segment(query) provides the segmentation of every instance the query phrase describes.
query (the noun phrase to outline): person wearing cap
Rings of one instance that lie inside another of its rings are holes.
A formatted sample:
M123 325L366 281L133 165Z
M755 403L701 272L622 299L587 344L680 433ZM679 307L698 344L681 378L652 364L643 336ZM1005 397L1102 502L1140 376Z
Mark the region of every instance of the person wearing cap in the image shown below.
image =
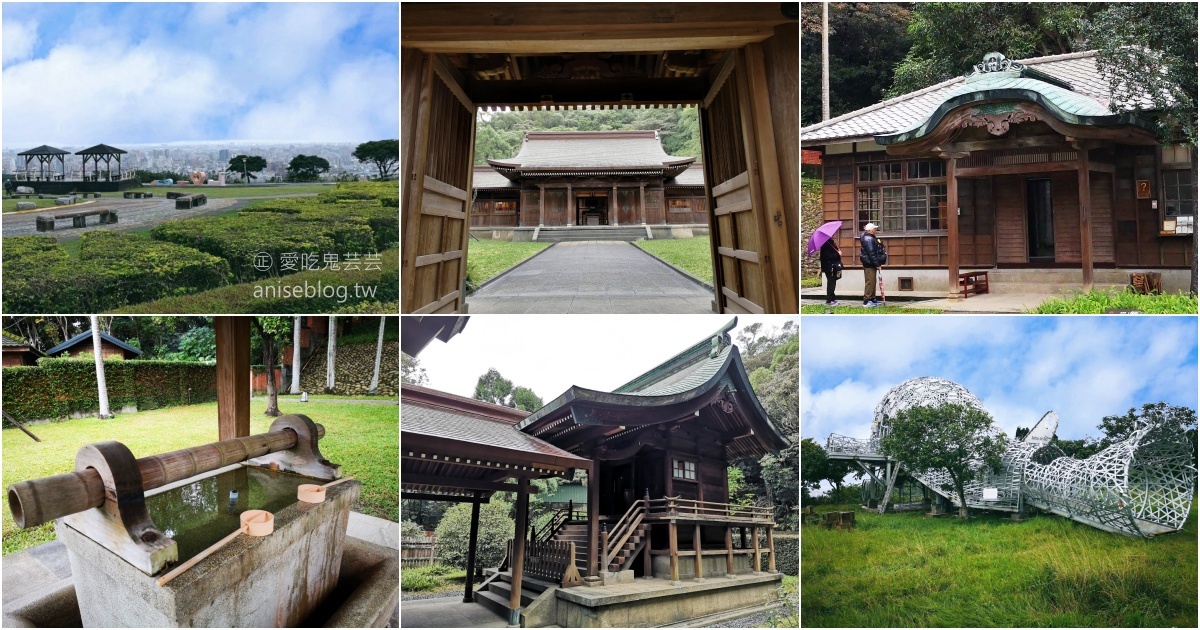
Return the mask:
M882 305L876 296L876 287L878 276L878 269L883 266L887 258L886 252L876 236L878 226L868 222L860 239L860 259L864 267L865 280L863 306L868 308Z

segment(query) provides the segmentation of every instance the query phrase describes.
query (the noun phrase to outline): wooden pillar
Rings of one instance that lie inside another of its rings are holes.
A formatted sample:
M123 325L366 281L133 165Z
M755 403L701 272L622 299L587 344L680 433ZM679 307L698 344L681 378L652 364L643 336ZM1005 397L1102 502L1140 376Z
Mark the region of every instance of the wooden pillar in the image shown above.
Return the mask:
M1081 242L1082 276L1084 291L1090 291L1093 287L1092 221L1090 187L1090 166L1087 146L1077 147L1078 155L1079 218Z
M645 183L639 184L640 205L641 211L640 209L641 223L642 225L646 225L646 214L645 191Z
M540 227L544 226L545 196L544 184L538 184L539 192L539 218L538 223Z
M609 206L610 208L609 213L612 225L617 226L619 225L619 206L617 202L617 187L615 181L612 186L612 197Z
M474 499L472 506L467 563L467 573L465 582L463 603L471 603L473 600L472 594L473 584L473 578L475 571L476 548L477 544L480 509L480 493L477 491L473 493Z
M760 546L757 526L753 526L751 529L751 535L753 540L754 573L761 573L761 550Z
M214 320L216 339L216 379L218 398L218 441L250 436L250 319L245 316L216 316Z
M588 472L587 505L587 558L586 577L599 577L599 571L597 549L600 531L599 522L599 492L600 486L598 476L598 462L592 460L589 464Z
M675 582L679 582L678 551L678 542L677 525L673 517L669 524L669 548L670 570L670 579Z
M957 159L966 155L961 153L945 153L941 155L946 159L947 207L945 220L947 232L948 292L950 299L957 299L962 296L958 291L959 261L958 195L958 189L956 173L956 167Z
M527 522L529 495L529 480L523 477L518 479L518 501L514 527L515 531L513 542L513 556L510 560L511 572L511 591L509 601L509 625L516 626L520 623L521 594L526 545L525 534Z
M568 183L567 186L567 204L568 210L567 215L568 227L577 223L577 210L574 197L572 184Z
M725 530L726 562L727 560L727 577L735 577L735 566L733 546L732 529L732 525L726 525Z
M773 525L769 525L766 527L767 533L767 546L769 555L768 560L768 571L772 573L776 573L776 563L774 542L773 533Z
M695 556L694 565L695 563L694 576L695 581L704 581L703 572L701 537L701 526L697 522L694 527L693 548Z

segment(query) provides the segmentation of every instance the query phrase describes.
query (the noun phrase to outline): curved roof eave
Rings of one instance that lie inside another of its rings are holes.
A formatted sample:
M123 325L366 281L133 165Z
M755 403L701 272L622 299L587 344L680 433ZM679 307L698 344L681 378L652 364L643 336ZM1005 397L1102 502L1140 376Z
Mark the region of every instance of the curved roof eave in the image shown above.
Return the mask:
M990 101L1025 101L1037 104L1057 119L1068 124L1091 126L1115 126L1128 125L1155 132L1154 124L1129 112L1099 116L1076 115L1061 109L1050 99L1036 90L1020 88L983 89L982 90L959 95L946 100L923 122L915 127L905 131L874 136L875 142L881 145L896 144L920 139L935 129L950 112L963 106Z

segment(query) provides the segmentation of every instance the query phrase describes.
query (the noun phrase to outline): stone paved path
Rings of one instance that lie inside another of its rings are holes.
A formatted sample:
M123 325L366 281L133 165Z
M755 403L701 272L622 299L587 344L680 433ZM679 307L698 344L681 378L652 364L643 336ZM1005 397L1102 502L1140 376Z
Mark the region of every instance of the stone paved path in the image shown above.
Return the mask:
M657 313L674 314L711 313L712 292L641 251L630 243L611 241L582 241L556 244L468 297L467 304L469 314L494 313Z
M122 231L134 231L150 228L169 220L200 217L228 211L239 205L245 205L246 199L210 199L206 205L189 210L176 210L174 201L156 197L152 199L132 200L104 197L84 205L46 208L39 212L7 213L3 215L3 237L32 235L55 236L61 241L78 239L82 233L99 229L106 229ZM118 223L114 225L101 225L96 216L88 217L86 228L72 228L70 220L64 219L56 222L56 230L52 232L36 232L36 217L41 214L48 214L56 210L110 209L117 213Z

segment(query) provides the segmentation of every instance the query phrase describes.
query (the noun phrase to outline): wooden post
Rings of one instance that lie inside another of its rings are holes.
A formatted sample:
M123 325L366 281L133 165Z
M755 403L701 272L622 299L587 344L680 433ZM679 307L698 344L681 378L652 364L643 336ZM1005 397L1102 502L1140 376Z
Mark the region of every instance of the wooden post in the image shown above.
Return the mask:
M615 180L612 186L612 196L609 205L609 213L612 225L619 226L619 206L617 202L617 188Z
M569 182L567 185L567 225L570 226L577 223L576 216L577 210L572 186Z
M725 530L725 537L727 568L727 577L735 577L735 569L732 534L732 525L726 525Z
M463 603L472 603L473 578L475 571L476 550L478 534L478 528L481 502L480 493L477 491L473 493L474 499L472 506L467 563L467 573L465 582Z
M601 539L599 547L600 561L602 564L602 571L608 571L607 556L609 544L609 534L607 528L607 523L602 524Z
M950 300L962 297L958 291L959 261L958 197L958 190L956 174L956 165L958 157L965 157L960 153L943 153L942 157L946 158L947 209L946 214L948 273L949 286L948 291Z
M757 526L753 526L751 529L751 533L753 540L754 572L757 573L761 573L761 550L760 546Z
M587 577L597 577L599 573L597 554L597 547L599 539L599 493L598 462L591 460L588 465L587 542Z
M216 379L218 398L218 439L222 441L250 435L250 317L218 316L213 319L216 337Z
M511 590L509 602L509 625L516 626L520 623L521 594L526 545L525 534L527 523L529 488L529 480L523 477L518 479L518 499L516 517L514 525L515 533L513 541L513 556L511 560Z
M646 213L645 190L645 183L641 183L639 186L640 203L641 209L640 213L641 219L641 224L646 226Z
M645 525L645 545L643 551L643 578L649 579L653 577L652 558L651 533L650 524Z
M769 554L768 561L768 571L772 573L776 573L776 563L774 542L773 533L773 525L766 526L767 534L767 546Z
M545 198L544 184L538 184L539 194L539 219L538 223L540 227L544 226Z
M670 569L670 579L675 582L679 582L678 553L677 525L673 517L669 524L669 547Z
M701 526L697 522L694 527L693 547L695 558L694 580L702 582L704 579L703 575L701 537Z
M1088 152L1085 144L1077 148L1078 154L1079 217L1081 241L1082 277L1084 291L1090 291L1093 287L1093 270L1091 197L1090 196L1090 168Z

